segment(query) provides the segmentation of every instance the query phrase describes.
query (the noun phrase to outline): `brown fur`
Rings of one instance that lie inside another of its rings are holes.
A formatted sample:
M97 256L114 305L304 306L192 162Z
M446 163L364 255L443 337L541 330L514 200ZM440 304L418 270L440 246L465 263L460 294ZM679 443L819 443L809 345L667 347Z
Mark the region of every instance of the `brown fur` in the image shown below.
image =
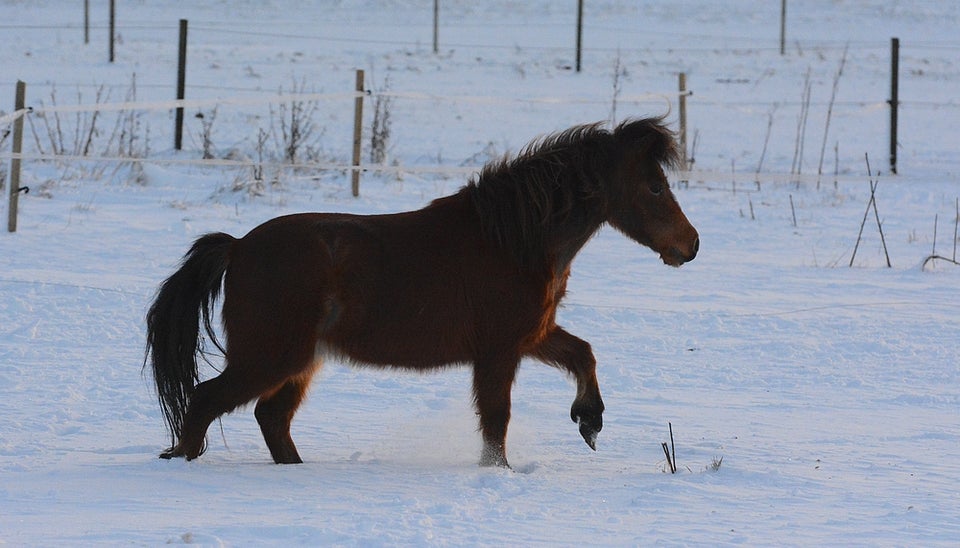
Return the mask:
M571 415L591 448L602 425L602 404L591 346L556 325L555 318L575 254L605 222L659 253L666 264L677 266L695 257L700 240L669 191L662 167L676 163L674 138L658 118L625 122L611 132L594 125L579 126L533 143L516 158L493 163L464 188L417 211L385 215L305 213L272 219L238 240L224 234L206 235L197 241L180 268L162 286L148 314L148 355L174 445L160 456L195 458L203 452L206 429L215 418L257 398L255 414L275 463L302 462L289 434L290 422L322 357L333 356L361 365L427 370L458 364L472 364L474 394L484 443L481 464L507 466L505 442L510 413L510 392L520 359L528 355L569 372L578 382ZM210 320L222 277L226 367L219 376L196 385L201 319L214 343Z

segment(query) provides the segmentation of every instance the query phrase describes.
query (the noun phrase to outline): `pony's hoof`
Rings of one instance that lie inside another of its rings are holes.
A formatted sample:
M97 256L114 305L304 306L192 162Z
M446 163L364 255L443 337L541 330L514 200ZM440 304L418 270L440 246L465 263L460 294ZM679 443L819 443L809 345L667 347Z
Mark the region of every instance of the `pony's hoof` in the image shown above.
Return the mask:
M511 468L506 458L505 453L502 447L497 448L485 445L482 451L479 465L482 467L497 467L510 470Z
M179 452L172 448L160 453L159 458L167 460L170 460L174 458L179 458L185 456Z
M571 419L579 425L579 431L585 442L592 450L596 451L596 441L598 433L602 430L603 424L602 414L603 410L602 402L599 406L587 406L575 402L571 410Z
M486 468L494 468L494 467L512 471L513 469L505 459L493 460L485 460L481 459L479 466Z
M581 421L579 425L579 431L585 442L592 450L596 451L596 441L599 430L593 427L589 422Z
M199 455L203 453L205 449L205 445L201 447L201 449L193 454L185 449L179 444L166 450L159 455L159 458L169 460L176 458L185 458L187 461L196 459Z
M163 452L159 456L159 458L167 460L175 458L185 458L185 460L190 461L196 459L206 451L206 440L202 440L199 446L191 449L181 441Z

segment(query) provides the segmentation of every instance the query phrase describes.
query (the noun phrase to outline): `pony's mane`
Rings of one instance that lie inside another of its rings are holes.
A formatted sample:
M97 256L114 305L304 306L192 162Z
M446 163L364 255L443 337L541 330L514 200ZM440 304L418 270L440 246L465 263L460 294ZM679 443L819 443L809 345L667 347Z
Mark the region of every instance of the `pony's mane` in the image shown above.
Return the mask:
M609 188L619 161L629 151L666 167L678 165L680 157L673 134L664 124L661 117L624 121L612 131L602 127L602 123L585 124L539 138L529 144L513 159L506 157L488 164L482 169L478 179L470 182L464 190L471 196L479 216L484 235L491 243L508 249L522 267L549 259L550 245L565 237L586 240L607 219Z

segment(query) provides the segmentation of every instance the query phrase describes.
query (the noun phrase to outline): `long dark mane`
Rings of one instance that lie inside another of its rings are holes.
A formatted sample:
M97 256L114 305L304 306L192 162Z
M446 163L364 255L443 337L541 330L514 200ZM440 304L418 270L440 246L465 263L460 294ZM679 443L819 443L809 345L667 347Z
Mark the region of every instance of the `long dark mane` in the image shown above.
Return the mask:
M477 180L469 183L466 189L472 196L486 239L496 245L507 248L520 265L526 266L548 260L549 246L563 236L585 241L606 219L610 197L609 186L624 154L631 151L665 167L677 166L679 153L673 133L666 127L661 117L625 121L611 131L602 127L602 123L586 124L540 138L524 148L515 159L506 157L483 168ZM580 234L560 234L561 227Z

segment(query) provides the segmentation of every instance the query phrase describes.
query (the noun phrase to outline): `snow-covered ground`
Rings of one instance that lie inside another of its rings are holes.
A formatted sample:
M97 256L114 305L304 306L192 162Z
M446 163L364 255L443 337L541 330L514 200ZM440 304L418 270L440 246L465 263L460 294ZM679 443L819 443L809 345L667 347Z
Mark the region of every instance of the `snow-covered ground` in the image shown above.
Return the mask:
M188 99L264 99L283 92L348 93L357 68L367 70L367 88L393 93L388 165L410 170L403 175L366 173L357 199L344 172L284 171L255 197L249 167L211 168L154 161L137 168L105 161L24 162L18 233L0 235L0 544L35 545L196 543L210 545L955 545L960 539L960 269L944 261L921 269L935 242L939 254L952 255L959 181L960 4L927 0L884 2L819 0L789 3L786 56L779 53L779 2L586 2L583 71L574 73L575 2L441 1L440 53L432 53L432 2L408 0L317 2L118 2L116 63L107 64L106 7L93 3L91 43L84 46L79 3L0 1L5 47L0 50L0 109L11 111L15 79L27 81L29 105L92 103L99 85L113 102L124 101L136 74L136 101L167 101L174 97L177 19L189 19ZM144 313L155 291L197 235L218 229L240 235L267 219L293 211L330 210L370 213L416 208L463 185L470 174L424 172L425 166L469 167L520 148L537 135L589 121L623 117L665 114L677 121L677 72L688 74L690 139L699 175L674 190L703 241L698 259L678 270L607 228L578 256L560 323L593 344L607 411L596 454L586 447L568 416L574 384L555 370L532 361L520 367L508 444L513 471L481 469L467 369L425 376L326 365L293 425L304 465L273 466L250 410L241 410L212 426L207 453L192 463L156 459L168 441L152 387L143 373ZM216 158L256 158L258 130L279 132L279 106L252 102L217 106L210 136ZM848 267L870 194L864 159L887 174L890 37L901 38L899 175L881 177L875 198L893 268L888 268L872 209L852 268ZM173 152L171 110L141 111L134 145L158 161L197 159L212 104L188 109L184 152ZM317 100L309 161L343 164L350 159L352 97ZM790 173L807 71L811 90L801 172L815 174L825 147L824 180L754 179L753 172ZM115 157L115 114L103 113L94 154ZM51 140L39 116L25 138L27 153L50 152ZM668 439L672 422L680 471L669 475L660 444ZM823 136L833 81L847 49L827 141ZM61 113L63 140L71 147L76 115ZM264 154L276 156L279 144L269 135ZM366 103L366 129L372 124L373 97Z

